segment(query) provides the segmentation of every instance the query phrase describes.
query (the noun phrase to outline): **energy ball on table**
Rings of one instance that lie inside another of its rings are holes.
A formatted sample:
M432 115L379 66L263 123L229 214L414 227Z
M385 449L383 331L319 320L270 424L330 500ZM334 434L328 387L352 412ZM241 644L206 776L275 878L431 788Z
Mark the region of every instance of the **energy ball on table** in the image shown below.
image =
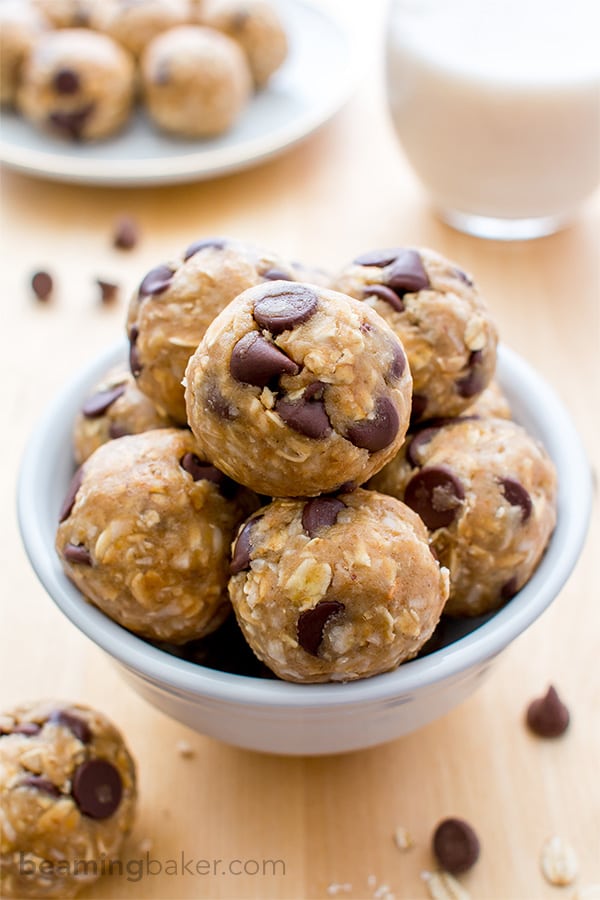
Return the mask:
M106 33L121 45L135 57L139 57L154 38L171 28L182 25L189 21L191 14L189 0L93 0L93 6L90 18L90 27Z
M15 103L23 65L35 42L45 28L45 22L33 7L20 0L3 0L0 4L0 104L11 105Z
M92 394L85 400L74 424L73 439L75 460L79 464L83 463L98 447L109 441L123 436L171 426L172 422L169 418L158 411L149 398L140 391L129 369L124 366L120 366L111 370L96 386Z
M237 297L211 324L186 370L186 398L189 424L206 456L235 480L267 496L309 496L363 483L393 457L402 444L410 414L411 376L401 344L386 323L365 304L318 286L282 281L255 286Z
M394 248L368 252L358 257L335 278L332 287L364 301L371 306L387 321L404 345L414 382L412 421L439 416L455 416L463 412L488 385L495 372L497 335L495 327L471 277L439 254L427 249Z
M298 682L348 681L382 673L415 656L434 630L448 595L448 573L430 553L427 531L418 516L396 499L358 488L354 492L303 500L275 500L243 525L234 546L230 595L240 627L256 655L282 679Z
M81 28L89 26L91 11L95 3L104 1L102 0L33 0L34 5L55 28Z
M66 573L88 600L125 628L152 640L182 643L206 635L218 627L229 611L227 589L230 544L238 524L258 503L246 491L240 490L212 466L203 461L192 434L187 430L163 429L113 440L99 447L75 474L62 510L56 540L56 548Z
M247 56L255 87L260 88L264 86L275 71L283 64L288 52L288 42L283 25L274 7L269 3L262 0L207 0L200 8L199 19L201 23L225 33L238 42Z
M127 330L131 347L130 357L131 369L141 390L148 395L159 409L181 424L187 424L183 380L188 360L197 347L213 319L232 300L246 289L274 277L295 278L291 265L268 251L227 238L213 237L196 241L187 248L180 258L165 265L159 265L145 276L130 303L127 322Z
M155 124L164 131L184 137L199 138L217 136L232 127L248 101L251 91L251 78L245 57L237 44L225 35L213 30L196 26L183 26L164 33L153 40L144 53L141 63L143 90L148 111Z
M406 442L400 454L370 481L370 487L401 499L420 515L431 532L431 544L441 563L450 569L450 598L443 612L453 616L480 615L500 607L523 587L537 567L555 526L556 516L556 475L554 466L544 449L519 426L511 421L499 419L460 418L417 430Z
M23 81L18 94L18 103L23 114L35 125L46 128L67 139L89 141L104 138L118 131L128 119L134 92L134 66L131 57L109 37L82 29L66 29L49 33L40 38L24 68Z
M134 763L120 733L102 714L85 706L48 701L20 706L0 715L0 807L2 818L0 833L0 880L4 896L72 898L81 889L97 880L108 862L118 859L124 837L132 829L136 803L136 780Z

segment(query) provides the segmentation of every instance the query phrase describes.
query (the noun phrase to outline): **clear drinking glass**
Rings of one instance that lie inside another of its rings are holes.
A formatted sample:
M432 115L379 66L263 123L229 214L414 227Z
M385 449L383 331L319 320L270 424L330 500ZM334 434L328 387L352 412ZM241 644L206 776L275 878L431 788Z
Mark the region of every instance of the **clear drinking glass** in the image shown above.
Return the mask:
M551 233L564 225L600 182L600 0L390 0L387 34L387 83L390 112L406 157L428 191L443 220L458 229L478 236L501 239L527 239Z

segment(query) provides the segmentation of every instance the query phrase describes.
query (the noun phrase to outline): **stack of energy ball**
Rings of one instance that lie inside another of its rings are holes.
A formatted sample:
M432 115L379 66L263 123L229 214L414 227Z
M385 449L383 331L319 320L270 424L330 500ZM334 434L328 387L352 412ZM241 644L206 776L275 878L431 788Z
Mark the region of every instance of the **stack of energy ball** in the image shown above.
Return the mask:
M497 333L471 276L429 249L400 248L364 253L333 277L232 239L212 238L193 243L180 257L153 269L143 279L128 310L129 367L108 374L84 404L73 429L77 470L61 512L56 546L66 572L85 596L114 620L144 638L176 647L201 640L221 627L233 607L242 635L258 659L277 677L296 682L348 681L388 671L419 653L442 616L474 616L493 611L512 597L531 577L555 528L557 476L545 450L510 418L507 402L494 381Z
M275 9L261 0L67 0L0 0L1 104L14 106L34 125L70 140L91 141L108 137L122 128L129 118L138 94L152 122L160 129L176 136L199 138L219 135L233 126L255 90L262 88L287 56L287 38Z

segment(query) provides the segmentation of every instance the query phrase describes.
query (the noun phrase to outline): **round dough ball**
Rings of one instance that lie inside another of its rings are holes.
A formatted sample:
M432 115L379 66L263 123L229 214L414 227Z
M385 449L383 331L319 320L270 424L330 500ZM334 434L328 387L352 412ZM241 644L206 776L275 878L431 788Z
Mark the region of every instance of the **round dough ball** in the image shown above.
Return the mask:
M0 4L0 104L12 106L15 102L23 65L36 40L45 28L45 22L32 6L22 0L3 0Z
M250 74L243 53L235 42L216 31L196 26L183 26L164 33L151 42L143 56L141 66L144 96L149 114L157 126L167 132L189 138L211 137L223 133L233 126L248 101L251 91Z
M544 448L514 422L500 419L459 418L442 424L421 428L406 441L400 454L369 482L370 487L401 499L418 512L431 532L431 543L441 563L450 569L450 598L443 612L453 616L472 616L489 612L501 606L522 588L532 575L542 556L556 523L556 471Z
M334 279L333 287L369 304L387 321L405 346L414 382L412 421L439 416L455 416L463 412L488 385L495 372L497 336L496 329L471 277L438 254L428 249L393 248L368 252L358 257Z
M415 656L434 631L448 594L448 574L431 555L426 530L418 517L400 501L372 492L359 489L350 493L305 500L276 500L243 525L234 548L229 592L240 627L256 655L282 679L298 682L349 681L382 673Z
M78 465L82 463L100 446L109 441L123 436L171 426L172 422L169 418L158 411L149 398L140 391L130 370L124 366L118 366L113 369L95 386L94 390L86 400L75 420L73 432L74 455Z
M0 879L4 896L73 898L79 890L95 882L104 870L103 862L118 858L124 838L132 828L136 804L136 780L134 763L120 733L104 715L85 706L54 701L25 704L0 715L0 808L2 812L0 847Z
M259 501L233 484L213 467L205 463L189 430L163 429L120 438L100 446L75 474L62 510L55 545L66 573L87 599L127 629L149 639L183 643L214 631L228 614L227 586L230 544L237 525Z
M67 139L89 141L104 138L118 131L128 119L134 94L134 65L129 55L107 36L82 29L67 29L46 34L38 41L24 69L23 81L17 98L21 111L34 125L46 128Z
M403 442L410 414L411 377L402 346L390 328L368 305L317 286L276 280L244 291L214 320L188 365L186 396L189 423L205 455L237 481L267 496L309 496L338 489L343 485L363 483L393 457Z
M270 252L228 238L214 237L196 241L187 248L179 259L153 269L143 279L129 306L127 328L131 346L130 363L140 388L159 409L181 424L187 424L183 380L188 360L197 347L213 319L232 300L246 289L267 280L284 277L293 280L295 276L291 265Z
M93 4L90 17L91 27L107 34L121 45L135 57L140 57L146 48L156 37L169 29L183 25L191 19L191 9L188 0L129 0L92 0Z
M512 413L508 400L497 381L493 379L488 386L478 397L474 403L465 410L465 415L479 416L483 418L493 418L512 419Z
M95 3L105 0L32 0L35 6L51 24L55 28L81 28L89 26L91 11Z
M274 7L269 3L262 0L207 0L198 13L201 23L225 33L238 42L245 52L256 88L262 88L272 75L283 63L288 53L288 42L283 25Z

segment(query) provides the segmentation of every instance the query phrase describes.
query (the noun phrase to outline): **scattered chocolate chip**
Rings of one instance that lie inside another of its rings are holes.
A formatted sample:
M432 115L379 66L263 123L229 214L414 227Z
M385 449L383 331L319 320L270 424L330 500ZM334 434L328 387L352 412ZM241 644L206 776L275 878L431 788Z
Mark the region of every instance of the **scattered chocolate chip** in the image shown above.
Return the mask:
M139 299L149 296L157 295L165 291L169 286L175 272L169 267L165 265L160 265L149 271L143 279L138 290L138 295Z
M256 516L247 522L239 533L233 551L232 559L230 565L230 574L235 575L249 568L251 560L250 555L252 550L251 535L252 530L256 522L261 516Z
M345 605L338 600L320 600L316 606L300 614L297 624L297 637L299 645L308 653L317 657L323 638L324 629L330 618L338 615L345 610Z
M61 797L61 790L53 783L50 780L38 775L29 775L20 780L19 786L28 787L32 788L36 790L54 797Z
M393 358L389 373L390 378L394 381L400 381L406 368L406 357L401 346L399 344L394 346L393 351Z
M373 453L388 447L395 439L398 433L400 423L398 413L392 401L387 397L379 397L376 402L372 416L354 424L347 429L347 439L355 446Z
M295 375L300 371L300 367L275 345L262 336L259 332L250 332L240 339L236 344L233 349L230 361L230 373L237 381L256 386L263 387L273 380L284 374Z
M135 220L128 216L121 216L116 223L113 235L113 247L124 250L131 250L136 246L139 240L139 229Z
M466 821L456 818L447 818L438 824L433 835L432 850L442 869L453 874L461 874L471 869L478 859L480 854L480 842L473 828Z
M411 425L424 417L428 401L426 396L417 394L413 394L410 421Z
M11 733L21 734L25 736L33 736L39 733L42 727L38 724L33 722L24 722L14 726Z
M115 422L111 422L109 426L109 439L117 439L131 434L130 430L123 425Z
M83 404L81 412L87 418L96 418L102 416L110 407L113 403L123 395L126 389L126 384L121 384L97 393L88 398Z
M483 353L480 349L470 353L468 365L469 370L467 374L455 382L456 389L460 396L467 398L474 397L483 391L486 385L486 380L485 373L482 367L483 359Z
M130 345L129 354L129 363L132 374L136 379L140 374L143 367L140 358L137 346L137 342L139 335L139 331L138 327L133 325L129 333L129 341Z
M371 285L362 291L365 298L372 296L375 296L389 304L394 309L399 312L404 311L405 307L402 298L391 288L385 285Z
M259 326L276 335L295 327L305 322L316 312L318 304L317 295L307 286L287 282L283 284L274 284L265 289L264 295L255 302L253 313L255 320Z
M533 507L531 498L528 492L518 480L506 477L500 480L501 488L508 503L513 506L517 506L521 508L521 519L522 523L526 522L530 517Z
M211 248L218 250L224 249L227 245L227 241L222 238L209 238L205 239L202 239L195 242L188 246L184 253L184 262L189 259L202 249Z
M72 783L72 795L82 813L94 819L101 820L110 817L117 809L120 803L122 795L122 782L118 771L110 762L96 758L82 763L74 772Z
M474 283L470 276L465 272L459 268L455 268L455 273L459 279L469 286L472 287Z
M411 249L402 249L386 275L386 284L396 292L401 294L417 292L429 287L430 283L419 253Z
M306 502L302 514L302 526L304 530L310 538L314 538L321 529L330 527L334 525L341 510L346 508L345 504L339 499L332 497L317 497Z
M78 545L70 543L67 543L63 550L63 555L66 561L74 564L78 564L90 566L92 565L92 559L89 550L83 545Z
M412 477L405 488L404 502L416 512L431 531L448 526L453 522L457 515L465 496L463 485L455 475L446 466L433 466L423 469Z
M500 591L500 596L502 600L507 601L511 599L517 594L518 590L518 582L516 576L512 576L502 587Z
M100 279L96 279L96 283L100 290L100 299L103 304L108 305L112 303L117 299L119 288L118 284Z
M294 280L290 272L284 272L283 270L275 268L270 268L265 271L261 273L263 279L269 281L279 281L277 280L289 281Z
M57 71L53 78L53 87L57 93L68 95L76 93L80 88L80 80L78 74L74 71L68 68L64 68Z
M225 420L233 420L236 416L236 411L221 394L216 384L211 384L206 389L205 400L208 410L221 418Z
M92 733L88 724L85 720L78 716L65 710L54 710L50 715L48 721L53 724L62 726L67 729L80 741L85 744L91 743L92 737Z
M42 270L37 272L32 276L31 285L33 291L37 299L43 301L48 300L52 293L53 289L53 281L52 276L47 272Z
M559 737L566 732L570 722L570 714L568 708L561 700L554 686L550 686L545 696L534 700L529 704L526 714L526 722L531 731L540 737L549 738Z
M205 480L215 484L220 487L228 479L225 475L215 467L202 461L197 455L191 452L187 452L180 461L180 465L187 473L191 475L194 481Z
M314 439L325 438L331 433L331 425L323 401L318 399L306 400L304 396L300 401L291 401L283 397L276 401L274 409L288 426L304 436Z
M381 268L385 267L395 261L398 255L402 251L398 248L384 249L369 251L360 255L352 261L354 265L371 266Z
M95 104L90 104L80 109L67 112L65 111L57 111L52 113L48 116L48 120L51 125L65 136L75 140L79 140L87 120L94 111Z
M80 466L75 473L72 479L59 514L59 523L65 521L70 515L75 503L77 493L83 481L83 466Z

